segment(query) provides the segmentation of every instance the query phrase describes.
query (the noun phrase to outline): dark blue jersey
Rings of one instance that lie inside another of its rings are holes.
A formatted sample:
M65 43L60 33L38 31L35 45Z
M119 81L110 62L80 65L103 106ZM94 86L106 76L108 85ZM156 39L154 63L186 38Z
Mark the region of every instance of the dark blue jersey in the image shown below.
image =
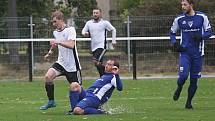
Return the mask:
M204 55L204 39L208 39L211 35L212 36L211 26L209 22L208 18L204 13L196 11L194 16L189 16L186 14L182 14L175 18L175 19L171 28L170 36L171 40L171 44L172 42L174 44L176 41L176 33L178 29L180 29L181 35L180 45L187 50L188 54L189 53L200 55ZM198 36L201 37L202 40L197 42L197 41L194 40L194 36Z
M86 90L86 96L95 97L97 97L100 101L101 105L102 104L108 101L108 100L111 96L113 91L115 88L120 91L122 90L122 83L119 77L119 75L115 75L112 73L105 73L102 77L96 80L93 85Z

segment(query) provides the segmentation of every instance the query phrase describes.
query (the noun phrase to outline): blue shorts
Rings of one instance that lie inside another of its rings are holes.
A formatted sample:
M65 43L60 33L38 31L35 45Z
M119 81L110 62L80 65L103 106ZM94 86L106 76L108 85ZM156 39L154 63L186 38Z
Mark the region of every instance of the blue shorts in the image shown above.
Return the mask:
M80 107L80 108L84 109L88 107L95 108L99 108L100 104L101 106L99 99L95 97L86 97L80 101L76 106L76 107Z
M179 76L189 75L190 72L190 78L200 78L201 76L202 64L203 60L203 56L197 56L193 55L191 56L187 54L181 54L180 58L179 67Z

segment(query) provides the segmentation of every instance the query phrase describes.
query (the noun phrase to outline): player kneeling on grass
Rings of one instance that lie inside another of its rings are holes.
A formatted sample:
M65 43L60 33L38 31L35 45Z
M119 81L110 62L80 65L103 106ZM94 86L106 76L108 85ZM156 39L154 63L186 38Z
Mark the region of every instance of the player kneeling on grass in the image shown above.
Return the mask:
M82 115L89 114L103 114L106 112L99 108L102 105L106 102L107 102L115 88L119 91L122 91L123 88L121 80L118 74L119 68L119 64L117 61L113 60L109 60L106 62L105 69L105 74L98 79L86 90L83 89L82 86L75 82L70 85L70 99L71 109L72 109L70 114Z

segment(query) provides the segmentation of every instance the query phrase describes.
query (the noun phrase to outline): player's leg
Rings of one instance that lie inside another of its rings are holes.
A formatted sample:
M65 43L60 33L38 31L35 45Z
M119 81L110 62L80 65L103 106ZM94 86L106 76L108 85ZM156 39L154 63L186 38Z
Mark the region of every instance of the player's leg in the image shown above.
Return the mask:
M69 111L70 113L73 112L74 109L78 102L82 100L86 95L85 90L84 91L80 84L76 82L72 82L70 85L70 90L69 95L70 101L71 111Z
M52 107L56 107L56 105L54 99L54 85L53 81L57 76L61 74L60 72L55 69L56 67L57 69L57 64L55 64L57 63L53 64L51 68L50 67L45 76L45 88L47 95L48 99L48 103L47 103L39 108L41 109L39 110L45 110Z
M93 61L99 73L100 77L104 74L105 69L104 65L102 65L104 54L105 56L106 50L107 49L99 48L94 51L93 52Z
M98 108L100 104L98 99L90 98L92 97L89 97L85 98L79 102L76 106L74 110L74 114L79 115L95 114L102 114L106 113L102 110Z
M179 76L177 80L177 88L174 93L173 98L173 100L177 101L179 99L180 95L181 92L184 84L188 77L190 68L190 57L186 54L182 54L180 55L179 66L179 72L178 74Z
M192 100L195 94L198 87L197 85L198 79L199 78L201 77L201 73L202 67L203 57L197 57L199 58L194 58L191 66L190 77L190 84L188 90L188 95L186 103L185 108L190 109L194 108L193 107L192 104Z
M81 86L82 82L82 80L81 71L78 71L74 72L66 72L65 75L67 79L67 80L70 84L69 97L71 109L68 113L70 115L71 115L74 109L74 108L79 101L85 97L85 92Z

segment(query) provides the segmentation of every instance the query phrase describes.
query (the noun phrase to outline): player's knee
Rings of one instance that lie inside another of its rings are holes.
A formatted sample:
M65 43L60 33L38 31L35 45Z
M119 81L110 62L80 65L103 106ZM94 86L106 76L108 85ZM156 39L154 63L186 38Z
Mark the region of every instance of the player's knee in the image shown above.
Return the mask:
M187 80L188 78L188 74L180 74L179 77L180 80L183 81Z
M51 75L47 74L45 76L45 80L48 81L52 81L53 79Z
M76 115L83 115L84 114L84 110L83 109L79 107L75 107L73 113Z
M72 91L76 91L81 92L81 87L78 82L72 82L70 85L70 90Z
M197 87L197 83L198 79L196 78L191 78L190 81L190 85L194 87Z

